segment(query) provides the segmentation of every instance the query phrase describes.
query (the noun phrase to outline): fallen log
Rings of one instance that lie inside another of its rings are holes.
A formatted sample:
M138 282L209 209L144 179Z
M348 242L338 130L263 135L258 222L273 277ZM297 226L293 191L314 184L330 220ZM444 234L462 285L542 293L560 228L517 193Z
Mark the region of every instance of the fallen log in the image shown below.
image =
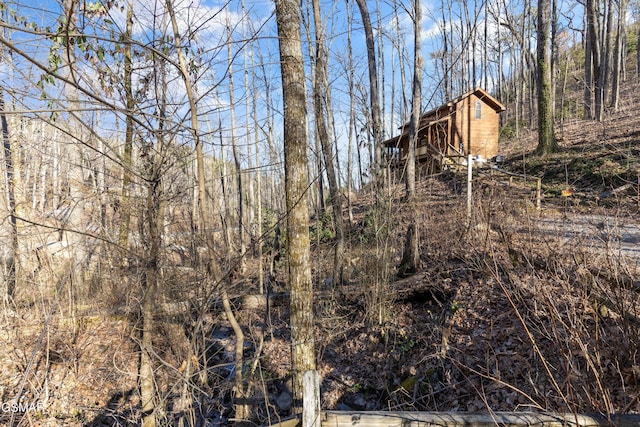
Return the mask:
M605 191L599 194L597 197L601 199L611 197L628 190L628 189L632 188L632 184L629 183L621 186L614 189Z

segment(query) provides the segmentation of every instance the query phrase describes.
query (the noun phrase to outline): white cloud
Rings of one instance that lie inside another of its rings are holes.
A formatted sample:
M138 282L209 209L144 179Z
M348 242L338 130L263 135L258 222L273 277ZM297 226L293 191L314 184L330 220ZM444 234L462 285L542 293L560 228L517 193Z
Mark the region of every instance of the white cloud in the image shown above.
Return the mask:
M256 22L261 23L271 15L271 8L266 8L264 4L252 5L244 16L241 10L231 10L228 3L213 2L204 0L176 0L172 5L175 13L179 31L182 37L192 37L197 43L205 44L212 40L220 40L226 37L227 25L235 32L247 33L250 24L256 27ZM169 18L166 12L166 2L162 0L133 0L134 18L133 37L141 41L149 41L163 33L171 35L173 32ZM119 8L114 8L109 11L110 18L120 30L124 32L127 9L126 5Z

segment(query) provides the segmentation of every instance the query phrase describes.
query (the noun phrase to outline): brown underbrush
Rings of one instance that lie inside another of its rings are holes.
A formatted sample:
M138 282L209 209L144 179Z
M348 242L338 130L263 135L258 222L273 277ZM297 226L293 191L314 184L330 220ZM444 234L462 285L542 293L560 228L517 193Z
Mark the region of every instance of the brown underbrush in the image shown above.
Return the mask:
M312 223L312 270L315 287L316 347L323 409L365 410L510 411L637 413L640 409L640 271L638 207L637 160L633 136L620 125L619 138L600 141L564 142L562 153L543 159L528 156L528 149L509 156L504 168L534 179L515 185L499 174L478 175L474 181L472 217L466 217L464 177L450 173L420 179L417 205L421 253L419 270L407 277L397 276L409 212L401 185L389 187L377 206L371 193L359 193L347 235L344 283L337 284L328 276L334 244L330 221ZM107 250L87 264L67 256L23 264L22 285L13 304L4 304L0 331L2 403L20 395L23 403L46 402L38 411L0 413L2 425L134 425L140 418L138 370L143 269L135 259L125 263ZM165 424L209 422L212 426L230 423L238 400L249 406L252 423L271 423L291 412L289 315L285 257L275 253L265 255L265 273L273 260L273 275L265 274L266 295L259 295L256 259L249 255L244 273L229 265L226 284L245 336L242 400L234 384L234 336L221 307L219 289L181 249L191 242L179 242L164 255L153 341L159 417ZM542 177L542 209L535 210L535 181Z

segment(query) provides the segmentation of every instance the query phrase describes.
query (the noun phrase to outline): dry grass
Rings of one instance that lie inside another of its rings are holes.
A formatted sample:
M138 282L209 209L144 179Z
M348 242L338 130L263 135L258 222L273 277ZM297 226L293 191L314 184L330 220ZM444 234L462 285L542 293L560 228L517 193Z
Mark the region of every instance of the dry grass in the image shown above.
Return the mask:
M336 286L327 280L333 249L330 230L317 230L313 246L313 275L316 286L316 342L324 408L453 411L639 412L640 374L640 260L621 249L622 226L637 217L637 136L630 125L633 116L624 110L606 127L606 135L580 121L566 124L562 153L543 159L528 156L535 142L527 137L512 145L506 168L543 178L543 211L536 213L530 189L509 188L488 178L475 182L473 219L468 227L461 179L449 174L422 180L419 185L421 269L413 276L400 280L394 275L400 261L409 210L402 201L402 187L391 187L377 208L372 194L359 194L347 242L345 285ZM3 351L0 379L3 402L22 392L23 398L48 402L45 411L25 415L35 425L125 425L138 419L137 373L141 268L133 263L123 268L114 254L100 257L100 264L71 263L64 257L23 265L22 284L14 306L4 305L0 341ZM154 338L159 399L163 419L170 424L182 415L185 383L192 401L188 416L210 420L231 418L234 394L230 380L233 349L230 327L216 302L216 289L197 269L174 263L168 254L163 261L161 304ZM246 336L245 385L254 423L270 422L288 414L290 347L284 261L278 262L271 288L277 298L244 310L236 299L237 314ZM247 273L233 276L229 292L240 297L258 290L254 259L249 259ZM626 183L633 184L629 191L608 199L597 197L604 191ZM194 353L193 375L184 383L188 355ZM571 196L562 198L562 189L574 190ZM585 227L571 231L577 221Z

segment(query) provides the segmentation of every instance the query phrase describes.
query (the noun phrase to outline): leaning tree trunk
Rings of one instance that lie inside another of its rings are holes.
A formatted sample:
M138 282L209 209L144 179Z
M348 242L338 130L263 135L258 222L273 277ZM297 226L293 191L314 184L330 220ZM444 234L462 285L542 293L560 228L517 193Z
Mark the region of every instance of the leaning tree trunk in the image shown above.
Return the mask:
M284 112L285 182L286 206L289 217L287 223L287 239L288 279L290 286L290 303L294 405L298 408L302 400L302 380L304 372L308 370L315 370L314 322L313 309L313 289L310 267L309 217L306 168L307 158L306 106L300 28L300 3L295 0L276 0L276 16L279 39Z

